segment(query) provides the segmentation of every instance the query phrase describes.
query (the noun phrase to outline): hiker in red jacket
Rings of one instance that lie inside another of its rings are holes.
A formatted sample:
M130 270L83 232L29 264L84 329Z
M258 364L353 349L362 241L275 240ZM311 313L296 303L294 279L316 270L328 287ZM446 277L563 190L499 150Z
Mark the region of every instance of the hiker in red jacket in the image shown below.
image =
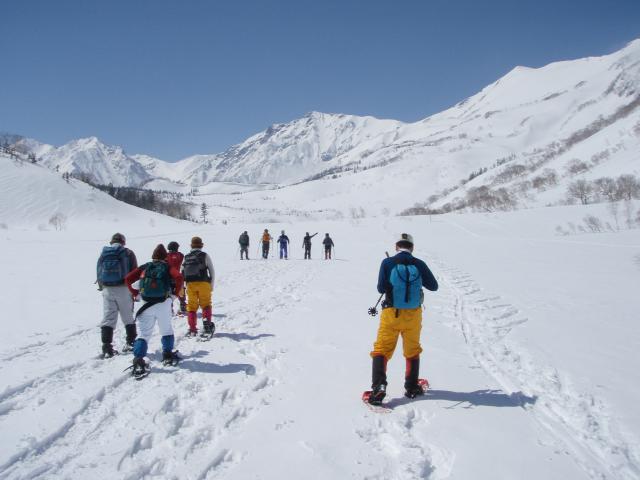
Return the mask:
M148 342L152 334L156 322L162 337L163 364L168 365L176 365L181 358L173 350L175 338L171 322L172 318L171 307L174 298L171 291L171 280L175 281L175 289L180 290L183 285L182 273L166 264L167 252L164 246L160 244L153 250L152 261L137 268L126 276L125 282L134 299L140 296L144 303L135 314L138 327L138 335L134 344L133 375L137 377L144 376L148 371L148 366L144 360L148 347ZM133 283L139 281L137 289L133 287Z
M172 241L167 244L168 252L166 260L170 267L174 268L178 271L181 271L182 263L184 259L184 255L179 251L179 245L176 241ZM184 315L186 312L186 298L184 288L181 288L180 291L174 290L175 295L179 298L180 304L180 315Z

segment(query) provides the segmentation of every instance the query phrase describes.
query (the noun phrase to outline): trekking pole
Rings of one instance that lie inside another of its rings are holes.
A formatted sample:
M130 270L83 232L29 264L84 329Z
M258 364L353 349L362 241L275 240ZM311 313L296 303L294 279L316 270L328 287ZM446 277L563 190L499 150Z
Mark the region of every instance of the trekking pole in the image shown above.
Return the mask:
M375 305L375 306L368 309L368 314L375 317L378 313L377 308L381 301L383 296L385 296L383 292L378 299L378 300ZM389 254L385 250L385 254L387 258L389 258Z
M377 307L382 299L383 295L384 297L384 292L383 294L381 294L376 303L375 306L368 309L368 314L375 317L378 314Z

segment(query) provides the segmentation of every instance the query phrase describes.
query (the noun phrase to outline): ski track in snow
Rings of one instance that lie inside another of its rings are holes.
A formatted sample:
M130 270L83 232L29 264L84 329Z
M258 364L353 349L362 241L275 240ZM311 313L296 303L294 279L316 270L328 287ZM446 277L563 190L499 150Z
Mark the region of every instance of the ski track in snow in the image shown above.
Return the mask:
M439 312L451 322L452 327L460 330L473 356L480 366L504 388L517 401L521 398L522 408L532 415L538 423L556 439L555 449L569 455L594 479L636 479L640 477L640 453L634 441L625 437L611 420L606 406L594 396L574 391L569 381L553 366L540 364L521 346L505 338L513 328L526 322L526 318L521 317L517 308L502 300L500 296L486 294L470 275L436 260L441 281L440 295L451 297L444 302L451 305L449 312ZM525 400L530 397L537 399L532 403Z
M107 361L94 359L67 365L14 387L8 387L0 396L0 423L23 410L34 411L68 394L69 385L79 383L95 386L95 393L81 399L77 408L46 434L35 434L16 449L0 467L0 477L8 479L81 478L100 473L116 476L123 479L156 478L171 479L192 478L200 480L218 478L243 459L245 452L222 448L224 440L270 402L271 388L278 383L279 361L287 352L281 347L272 348L268 343L270 335L256 330L274 314L280 315L302 298L306 286L316 271L314 267L296 272L295 263L251 262L230 273L218 284L214 293L214 315L220 308L227 315L215 317L218 334L212 341L202 343L181 337L186 321L176 325L176 347L192 348L178 367L163 367L157 358L152 358L152 374L141 382L134 382L127 373L122 373L122 356ZM74 343L95 342L95 328L76 332L48 347L41 342L28 345L21 351L8 353L3 358L49 355L58 348L73 348ZM246 363L216 364L216 352L222 342L230 343L236 354L246 359ZM215 298L220 285L228 284L243 285L243 292L226 299ZM251 296L252 291L271 282L275 274L285 281L274 287L270 296ZM182 466L189 463L189 472L200 472L187 478ZM96 453L90 461L82 455L87 449ZM158 338L156 334L150 345L152 353ZM210 354L212 363L198 360ZM233 375L218 375L206 377L208 373L229 373ZM244 374L238 382L237 373Z

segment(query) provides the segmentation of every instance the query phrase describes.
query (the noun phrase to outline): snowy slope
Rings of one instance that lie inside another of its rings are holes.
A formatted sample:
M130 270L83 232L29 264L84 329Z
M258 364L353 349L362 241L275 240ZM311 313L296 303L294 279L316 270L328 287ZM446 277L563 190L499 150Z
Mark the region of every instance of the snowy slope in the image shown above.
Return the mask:
M143 221L147 224L151 220L167 225L179 223L173 219L137 208L118 201L106 194L80 181L72 179L65 181L62 176L40 165L9 158L0 154L0 222L11 230L17 226L21 228L32 228L36 226L47 229L53 229L49 222L52 216L62 213L66 218L67 228L86 228L87 224L106 224L109 229L116 228L119 222L124 221L128 222Z
M142 220L119 225L141 261L147 260L156 243L176 240L184 246L193 234L201 235L216 264L218 281L213 295L217 335L210 344L184 339L185 320L176 318L177 346L185 358L178 368L160 366L159 337L150 340L151 376L137 383L123 371L132 357L123 355L108 361L98 360L101 303L92 283L95 260L108 232L85 229L61 232L13 231L0 235L0 258L5 270L1 291L6 304L34 284L21 259L53 267L41 269L40 283L51 285L50 290L32 298L0 345L0 429L0 477L8 479L93 477L202 479L223 478L328 478L441 479L638 478L640 467L638 402L640 389L634 379L639 368L636 284L640 271L633 258L640 255L640 230L566 237L555 236L554 225L580 218L587 213L606 214L600 206L545 208L511 213L440 216L430 223L421 218L265 225L275 232L284 228L293 240L292 259L242 262L236 259L238 233L247 228L254 242L265 224L236 227L189 226L181 232L170 226L152 229ZM358 399L370 381L370 350L378 321L365 313L376 300L375 283L379 262L400 230L415 234L418 254L430 264L442 286L437 293L427 293L423 335L422 371L433 387L428 396L411 402L401 397L404 363L399 349L389 366L389 414L372 413ZM300 238L305 231L330 231L337 245L337 261L319 261L319 244L314 244L312 261L301 260ZM117 329L118 347L124 339L121 324Z

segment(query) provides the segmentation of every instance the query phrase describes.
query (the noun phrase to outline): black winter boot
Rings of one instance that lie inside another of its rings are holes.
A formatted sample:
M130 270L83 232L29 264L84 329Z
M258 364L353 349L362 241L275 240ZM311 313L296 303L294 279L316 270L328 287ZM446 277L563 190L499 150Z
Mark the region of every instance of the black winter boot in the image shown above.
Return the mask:
M418 384L420 360L419 356L415 357L406 359L405 388L405 395L409 398L414 398L419 395L423 395L425 390Z
M134 322L133 324L127 325L125 326L126 332L126 341L127 345L131 350L133 347L133 345L137 336L137 332L136 325Z
M212 336L213 335L215 331L215 327L214 323L210 320L204 320L203 323L203 327L204 333L210 336Z
M113 327L101 327L101 331L102 349L103 358L110 358L117 354L118 352L114 350L112 346L113 336Z
M372 392L369 398L369 403L376 405L380 405L386 394L386 388L387 384L386 375L386 360L384 356L375 356L372 360Z

